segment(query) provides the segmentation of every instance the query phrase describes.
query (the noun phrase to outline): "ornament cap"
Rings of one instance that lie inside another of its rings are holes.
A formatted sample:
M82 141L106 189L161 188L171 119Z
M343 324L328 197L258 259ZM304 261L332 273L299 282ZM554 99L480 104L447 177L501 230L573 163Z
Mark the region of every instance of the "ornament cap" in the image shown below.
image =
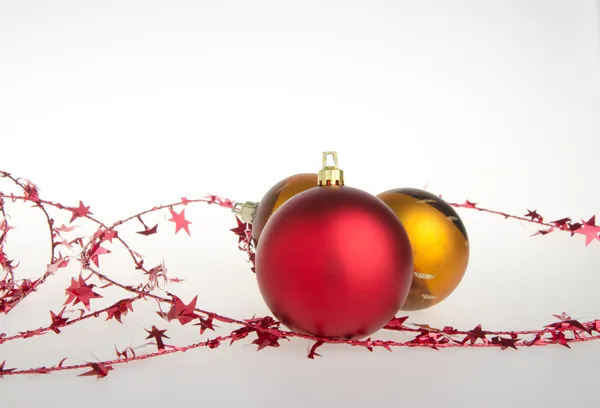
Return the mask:
M259 203L248 201L244 203L235 203L231 211L236 214L243 222L248 223L252 223L255 214Z
M327 151L323 153L323 167L318 173L318 186L331 186L336 185L340 186L344 185L344 177L343 172L338 166L338 157L337 152L333 151ZM327 162L328 156L332 156L333 160L333 165L328 167Z

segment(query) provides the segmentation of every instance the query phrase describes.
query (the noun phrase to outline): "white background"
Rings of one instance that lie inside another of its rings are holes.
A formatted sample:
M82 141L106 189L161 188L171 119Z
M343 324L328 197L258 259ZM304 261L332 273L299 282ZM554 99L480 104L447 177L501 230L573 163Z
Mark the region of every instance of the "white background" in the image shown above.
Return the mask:
M600 120L600 5L597 1L294 1L18 1L0 1L0 168L39 184L42 197L74 206L82 199L96 216L107 223L161 203L213 193L239 200L258 200L274 183L293 173L318 171L323 150L338 150L348 184L375 194L394 187L424 187L453 201L469 200L519 215L536 208L548 221L568 216L587 219L600 209L597 181ZM0 379L0 402L7 406L55 405L64 407L155 406L380 406L450 404L454 406L560 406L594 401L600 343L518 350L410 349L370 352L355 348L324 346L319 351L324 357L313 361L305 358L310 343L295 341L257 353L248 340L214 350L205 349L119 366L103 380L76 377L74 372ZM551 314L565 311L575 318L600 318L599 274L600 241L585 247L583 237L560 233L530 239L533 227L466 210L460 212L471 237L472 257L463 283L449 299L434 308L411 315L411 321L469 329L482 322L486 330L538 328L553 321ZM187 281L172 289L188 302L197 293L200 307L241 318L269 314L230 229L235 221L227 210L197 205L187 210L193 236L173 235L174 228L159 215L161 233L148 239L130 234L132 246L156 262L164 258L170 273ZM0 359L9 367L51 366L67 355L72 363L114 358L113 346L141 345L152 323L168 330L174 344L198 342L198 327L165 326L148 301L120 323L99 319L40 337L0 345ZM32 277L45 268L47 248L43 217L24 205L11 205L13 234L6 252L20 260L19 277ZM60 311L66 285L78 268L73 264L7 316L0 316L0 332L12 333L49 324L48 310ZM101 258L103 271L113 277L137 277L126 257L113 247L115 255ZM92 303L99 308L113 299Z

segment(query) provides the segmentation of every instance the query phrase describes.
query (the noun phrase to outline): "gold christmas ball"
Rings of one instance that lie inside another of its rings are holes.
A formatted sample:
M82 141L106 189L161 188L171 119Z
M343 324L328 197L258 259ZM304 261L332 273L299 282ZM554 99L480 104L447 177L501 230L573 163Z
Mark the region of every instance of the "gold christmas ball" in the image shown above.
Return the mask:
M252 237L255 247L258 245L259 239L263 229L272 214L284 203L296 195L311 188L318 186L318 179L316 173L304 173L291 176L282 180L271 188L263 197L260 201L252 220Z
M414 266L414 275L409 295L401 309L405 311L421 310L437 304L444 300L457 288L463 277L467 268L469 257L469 242L467 232L462 221L454 209L447 203L439 197L424 190L409 188L402 188L384 192L376 196L383 201L394 211L406 230L413 250Z

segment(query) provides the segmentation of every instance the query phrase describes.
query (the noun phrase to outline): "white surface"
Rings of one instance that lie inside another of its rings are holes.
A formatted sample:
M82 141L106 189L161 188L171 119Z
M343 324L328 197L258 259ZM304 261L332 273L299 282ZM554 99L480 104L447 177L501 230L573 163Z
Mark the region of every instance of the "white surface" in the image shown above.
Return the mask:
M519 215L536 207L548 221L566 216L587 219L600 209L597 156L600 145L600 6L594 1L413 2L401 1L302 2L252 1L52 1L0 1L0 168L38 183L43 197L74 206L81 199L106 223L160 203L212 193L240 200L258 200L277 180L295 173L319 170L321 151L337 149L348 184L376 194L392 187L424 187L451 200L470 200ZM0 381L2 406L38 406L47 402L65 407L143 406L147 407L196 405L287 407L432 405L471 406L557 406L585 403L593 394L580 394L596 384L600 343L510 351L401 349L371 353L356 348L321 347L322 359L307 360L308 343L296 341L258 352L245 341L215 350L203 349L117 367L104 381L76 377L74 372L37 376L6 377ZM584 248L584 238L558 234L529 239L532 227L465 210L460 212L472 240L470 269L458 290L438 307L410 315L412 321L469 329L479 322L489 329L537 328L552 321L551 313L566 312L577 318L600 316L599 276L600 241ZM164 227L161 234L145 241L133 236L137 251L165 260L172 274L188 280L174 291L187 300L198 293L200 307L243 318L269 313L230 231L234 220L227 211L199 205L186 210L192 222L192 239ZM149 302L124 319L125 325L95 320L54 334L0 345L0 358L13 368L53 364L66 355L80 362L114 357L113 346L142 345L147 327L160 322ZM47 251L42 218L33 210L15 205L10 254L21 260L20 277L36 274L45 264ZM0 332L12 333L49 324L48 309L59 310L72 267L0 320ZM180 344L198 341L197 327L170 325L168 335ZM104 260L103 269L113 277L130 270L129 260L117 254Z

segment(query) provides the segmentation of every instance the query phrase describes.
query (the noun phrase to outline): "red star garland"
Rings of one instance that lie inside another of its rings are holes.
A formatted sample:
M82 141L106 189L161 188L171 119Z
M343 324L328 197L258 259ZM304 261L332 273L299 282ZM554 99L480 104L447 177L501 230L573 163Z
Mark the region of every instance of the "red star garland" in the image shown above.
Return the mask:
M424 324L409 323L408 316L395 317L383 329L403 333L412 337L404 341L324 339L284 330L271 316L241 320L197 308L197 296L187 303L173 293L163 296L165 284L183 282L183 278L169 277L165 263L150 267L145 266L142 255L134 251L119 234L116 229L135 219L143 225L140 235L147 236L158 234L158 224L148 227L141 217L153 212L167 211L175 225L175 234L183 230L190 236L190 221L185 218L185 208L175 212L175 207L199 203L204 203L228 209L233 207L234 201L211 195L198 199L181 198L181 202L158 206L107 226L91 217L90 207L80 201L78 207L70 207L40 198L37 186L29 181L15 178L9 173L0 171L0 180L10 180L21 193L0 193L0 314L14 313L15 308L50 277L59 273L74 259L80 263L83 271L90 274L86 278L80 273L65 290L66 300L59 312L51 311L47 326L9 335L0 332L0 344L44 335L50 332L59 335L68 332L67 328L82 321L104 316L106 320L115 320L123 325L127 316L134 311L133 304L138 301L155 301L158 307L157 313L168 322L176 320L183 326L196 326L200 336L219 328L215 323L238 326L227 335L220 335L183 346L164 344L167 329L159 329L155 326L146 331L145 340L154 340L157 351L138 355L131 346L120 351L115 347L116 359L80 364L66 364L66 357L52 367L42 366L28 369L8 368L6 360L0 359L0 378L12 375L39 374L68 370L83 370L80 376L106 377L117 365L203 347L213 350L227 343L232 344L252 336L250 343L256 345L258 350L278 348L283 340L302 338L314 341L307 353L309 360L322 355L316 350L329 343L340 343L372 351L378 347L391 351L393 347L425 347L435 350L452 347L494 347L504 350L536 346L558 345L568 348L574 343L600 339L600 320L579 321L565 314L553 315L554 321L538 329L523 331L502 331L484 330L481 324L470 330L461 330L447 326L440 329ZM46 217L52 249L47 266L39 278L18 279L17 271L19 264L6 253L4 245L12 228L4 204L7 199L15 202L30 203ZM528 210L523 217L478 207L477 203L467 200L463 203L450 203L453 207L469 209L536 224L539 230L533 235L542 236L557 231L569 232L571 236L584 235L586 247L600 238L600 229L593 215L588 221L574 222L569 216L548 223L536 210ZM125 285L99 271L99 256L112 254L107 245L121 245L129 253L142 280L138 285ZM68 213L67 224L79 219L96 224L97 232L89 238L68 236L77 231L78 227L61 223L59 227L49 212L53 210ZM237 227L230 229L236 235L239 249L247 254L253 271L254 251L251 238L251 226L236 218ZM109 287L116 287L129 295L107 307L92 309L93 301L102 301L101 291ZM61 248L78 253L75 257L61 255ZM78 309L66 311L67 305L83 307Z

